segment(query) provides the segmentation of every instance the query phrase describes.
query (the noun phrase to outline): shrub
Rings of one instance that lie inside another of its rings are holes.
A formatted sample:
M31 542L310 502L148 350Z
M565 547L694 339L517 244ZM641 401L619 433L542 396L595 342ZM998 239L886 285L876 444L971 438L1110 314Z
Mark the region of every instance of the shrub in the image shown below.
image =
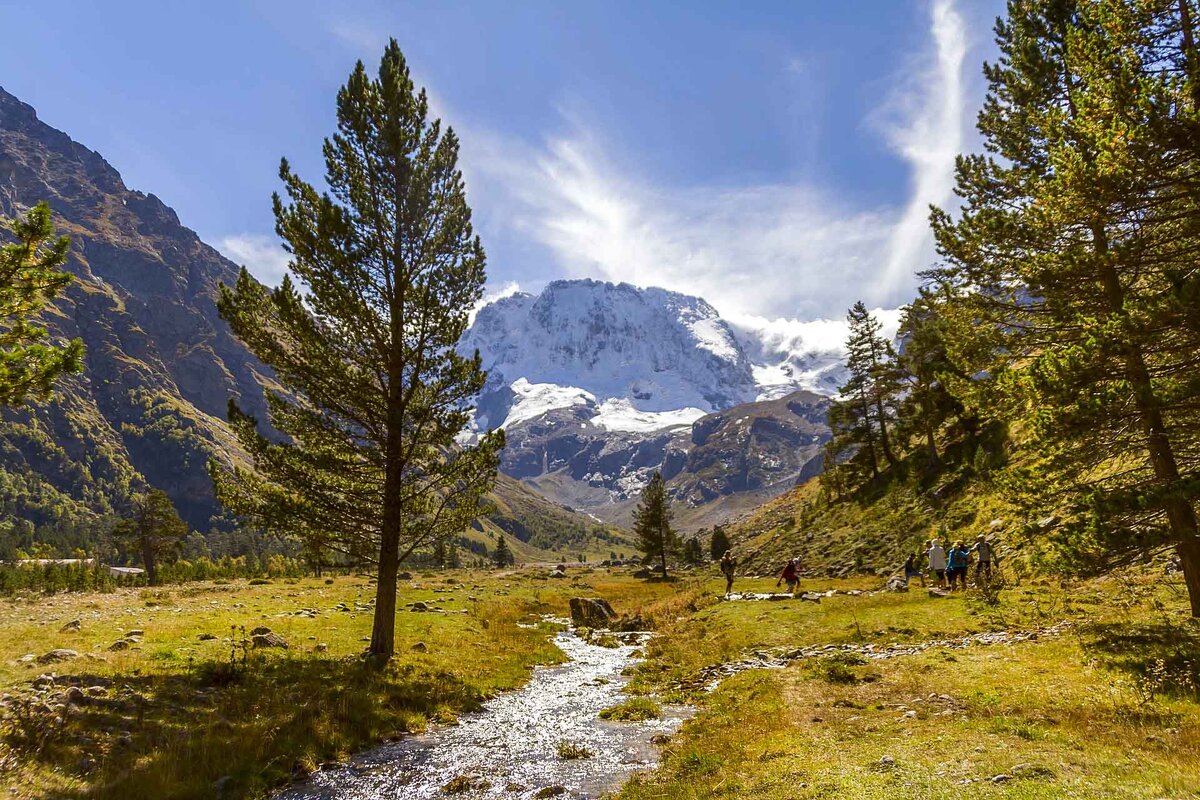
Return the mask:
M613 721L643 721L661 718L661 707L651 699L643 697L635 697L615 706L602 710L599 715L601 719Z

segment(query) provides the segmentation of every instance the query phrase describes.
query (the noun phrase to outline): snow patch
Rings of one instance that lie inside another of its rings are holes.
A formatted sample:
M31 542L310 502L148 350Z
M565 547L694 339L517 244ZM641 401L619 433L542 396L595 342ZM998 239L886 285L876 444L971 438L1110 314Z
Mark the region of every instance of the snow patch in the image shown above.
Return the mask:
M689 427L697 420L708 413L701 409L692 407L662 412L640 411L630 401L620 398L611 398L601 403L598 414L591 420L592 424L610 431L635 432L650 432L680 427Z
M596 400L594 395L580 388L547 383L531 383L523 377L513 382L510 387L516 397L502 425L506 428L521 422L534 419L552 410L577 406L595 406Z

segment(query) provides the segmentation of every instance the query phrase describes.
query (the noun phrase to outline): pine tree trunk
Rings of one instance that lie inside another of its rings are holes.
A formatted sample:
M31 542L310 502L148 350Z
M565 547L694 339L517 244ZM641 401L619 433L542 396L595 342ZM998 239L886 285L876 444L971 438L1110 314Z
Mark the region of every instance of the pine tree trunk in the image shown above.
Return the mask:
M1125 346L1126 376L1133 391L1142 430L1146 438L1148 460L1156 478L1163 483L1177 483L1180 478L1178 465L1163 415L1159 398L1155 395L1152 379L1142 351L1135 343ZM1200 530L1194 508L1188 498L1176 497L1168 500L1164 505L1170 528L1183 564L1192 617L1200 617ZM1109 304L1115 313L1124 313L1124 289L1116 272L1109 266L1101 266L1101 276ZM1108 252L1107 235L1101 226L1093 228L1095 249L1102 256Z
M401 512L399 507L400 489L398 481L394 483L390 474L385 481L384 513L381 529L381 543L378 566L378 576L373 625L369 654L380 659L389 659L394 653L395 623L397 599L397 579L399 564L399 547Z
M667 558L666 549L667 545L666 534L660 527L660 552L661 574L663 581L667 580L668 575L667 570Z
M879 417L880 438L881 448L885 458L889 465L894 466L896 462L890 446L889 436L887 430L886 418L882 398L877 398L876 402L876 406Z
M154 550L151 544L149 537L143 537L142 542L142 554L147 576L147 581L149 586L158 586L158 577L156 560Z

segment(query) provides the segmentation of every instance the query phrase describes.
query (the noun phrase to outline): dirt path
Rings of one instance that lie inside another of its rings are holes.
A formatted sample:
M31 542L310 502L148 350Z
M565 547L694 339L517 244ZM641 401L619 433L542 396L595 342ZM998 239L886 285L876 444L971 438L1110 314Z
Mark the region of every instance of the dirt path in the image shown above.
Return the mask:
M750 669L781 669L797 661L839 654L851 654L874 660L881 660L914 655L933 649L961 650L973 647L1005 645L1056 638L1071 627L1071 622L1065 622L1023 631L1001 631L972 634L954 638L932 639L913 643L881 645L870 643L817 644L795 648L783 647L756 649L744 658L731 662L705 667L692 679L678 683L674 688L691 690L701 686L710 691L723 679Z

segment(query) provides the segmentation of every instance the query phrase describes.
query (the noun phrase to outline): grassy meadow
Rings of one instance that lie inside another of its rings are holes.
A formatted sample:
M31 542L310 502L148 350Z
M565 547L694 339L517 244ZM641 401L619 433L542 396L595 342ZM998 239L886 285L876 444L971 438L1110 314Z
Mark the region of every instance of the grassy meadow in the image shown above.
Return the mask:
M596 593L609 598L618 611L632 610L674 591L673 587L573 568L570 581L538 579L546 570L510 574L453 572L419 575L402 584L400 603L425 602L447 613L399 611L396 658L381 672L359 659L370 633L374 584L360 577L311 578L260 582L205 582L155 589L127 589L105 594L64 594L0 601L0 688L13 720L0 747L0 793L11 798L235 798L264 796L269 790L320 765L435 721L448 722L493 694L522 685L534 665L557 662L563 655L547 638L553 626L537 624L542 614L566 615L569 596ZM262 625L286 639L289 648L241 648L236 645ZM75 650L79 657L42 665L35 659L56 648ZM85 698L63 710L56 706L75 685ZM54 674L56 684L39 693L31 685L42 674ZM117 641L125 641L128 649L110 650Z
M626 785L620 800L703 798L761 798L765 800L812 798L1200 798L1200 629L1185 617L1181 583L1137 574L1067 585L1044 581L1003 591L996 606L976 594L936 599L918 587L906 594L835 595L820 602L715 602L711 598L724 587L714 581L689 589L702 608L663 626L634 682L640 690L691 698L703 708L665 748L663 767ZM757 669L726 679L709 695L687 680L705 665L730 661L756 649L823 644L901 644L1001 630L1032 630L1066 620L1072 624L1063 635L1023 642L956 649L938 648L880 661L836 654L798 660L783 669ZM805 589L866 588L861 581L808 581ZM768 581L744 581L736 589L769 591Z
M663 765L625 785L619 800L694 798L1195 798L1200 784L1200 629L1186 618L1180 583L1136 572L1066 585L1046 579L1004 590L995 604L977 593L936 599L918 587L905 594L876 592L880 578L806 580L805 590L838 593L813 601L720 601L723 582L706 572L669 583L637 581L624 572L572 568L568 580L546 580L544 570L426 573L403 583L401 603L423 602L446 613L400 611L397 631L398 657L384 670L371 669L359 657L370 631L373 584L361 577L191 584L163 589L43 596L0 603L0 680L10 711L26 703L60 699L76 685L84 696L68 708L9 727L0 760L0 791L19 798L258 797L316 767L435 721L449 722L487 697L522 684L533 666L562 659L540 615L565 615L571 595L605 596L620 613L639 613L657 632L633 678L633 693L697 704L699 711L663 748ZM836 652L795 660L783 669L752 669L727 678L711 693L697 677L707 668L758 652L821 645L888 647L1000 631L1027 631L1070 622L1060 634L1026 641L954 648L936 647L879 661ZM259 625L284 637L290 647L241 650L236 644ZM39 665L35 658L55 648L71 648L78 658ZM734 588L769 592L774 581L744 579ZM32 685L44 672L56 675L55 685L38 693Z

